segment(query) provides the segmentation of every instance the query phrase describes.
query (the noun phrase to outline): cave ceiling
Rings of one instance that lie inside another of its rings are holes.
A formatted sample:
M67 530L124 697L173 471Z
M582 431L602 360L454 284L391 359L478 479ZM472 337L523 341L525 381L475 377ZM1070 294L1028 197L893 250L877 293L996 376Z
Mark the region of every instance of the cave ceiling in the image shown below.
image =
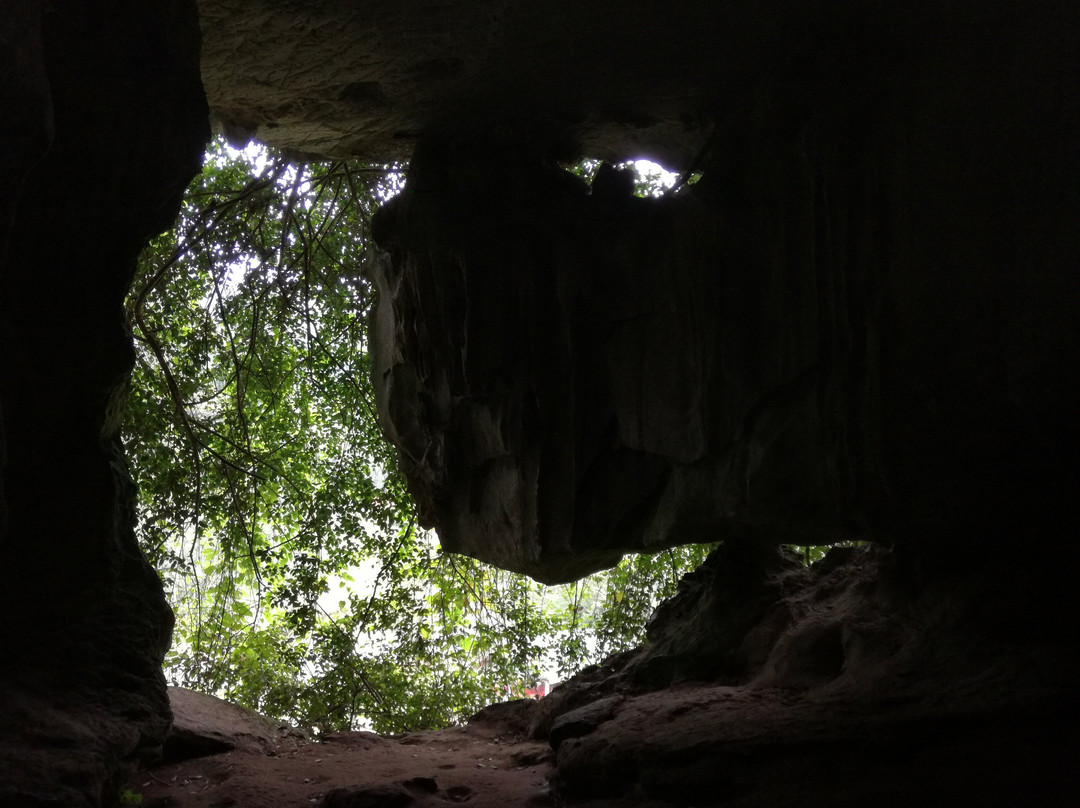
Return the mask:
M254 138L299 156L411 161L410 192L383 208L371 235L387 253L375 339L383 430L398 448L425 527L436 527L446 547L548 581L570 580L630 552L743 535L758 541L824 544L843 539L927 543L1061 532L1059 514L1074 513L1075 463L1075 382L1059 368L1075 366L1076 160L1080 113L1080 26L1068 3L798 2L511 2L199 0L203 41L201 69L213 124L237 145ZM577 186L554 163L584 156L613 160L645 156L681 172L700 168L704 178L686 194L638 203Z
M253 138L302 155L407 160L420 133L459 117L545 120L570 135L584 153L605 158L647 156L673 168L686 166L706 141L712 121L734 87L740 89L780 57L787 30L799 27L799 4L773 1L771 13L763 14L758 4L706 3L689 0L667 3L491 2L404 0L400 2L199 0L203 39L202 72L215 126L237 143Z

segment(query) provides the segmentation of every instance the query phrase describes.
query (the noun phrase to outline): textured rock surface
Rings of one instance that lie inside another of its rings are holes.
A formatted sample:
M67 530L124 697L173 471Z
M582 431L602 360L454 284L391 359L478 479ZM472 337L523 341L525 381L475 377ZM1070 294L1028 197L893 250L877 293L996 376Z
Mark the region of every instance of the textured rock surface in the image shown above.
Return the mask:
M239 749L253 749L272 754L285 743L305 736L257 713L220 699L183 688L173 686L167 689L173 718L172 726L164 744L164 760L168 762L209 755Z
M423 515L449 547L550 581L565 580L615 561L621 553L743 534L770 540L821 543L867 532L876 490L868 418L855 369L873 360L852 333L868 315L862 302L835 298L848 270L818 264L813 239L784 248L782 257L759 254L766 238L754 244L725 213L725 201L700 183L694 191L661 200L642 200L590 189L560 169L550 153L520 148L526 134L512 138L434 143L416 153L406 193L379 212L373 232L393 257L375 270L381 301L375 318L376 384L387 434L399 448ZM769 201L783 206L786 188Z
M1080 798L1080 778L1069 761L1080 748L1075 722L1080 706L1072 688L1078 666L1069 654L1077 600L1069 571L1038 582L1025 573L1032 560L975 560L962 571L919 562L906 551L868 547L839 549L809 569L787 558L749 566L745 555L723 548L683 582L679 594L654 616L647 645L558 686L529 716L533 735L548 737L556 753L556 784L569 803L756 806L956 804L973 801L1000 807L1024 802L1065 807ZM732 591L773 591L774 601L751 618ZM1037 627L1020 616L1033 598L1045 609ZM1015 575L1007 584L1001 569L1007 565Z
M1072 78L1080 34L1054 14L1003 3L958 39L949 19L895 18L886 26L855 16L837 30L809 29L805 46L769 75L742 88L718 123L699 184L668 199L644 201L585 187L559 168L559 143L542 130L508 126L435 133L415 152L406 191L378 214L373 233L393 257L375 270L381 293L375 331L380 409L428 523L437 526L446 547L548 580L564 580L612 562L622 552L731 537L815 544L851 537L906 542L1006 540L1018 534L1059 541L1077 524L1077 381L1064 369L1078 364L1080 236L1076 228L1080 88Z
M810 542L865 536L894 541L1065 533L1076 524L1076 381L1063 369L1077 363L1076 192L1078 151L1077 20L1067 3L840 4L677 4L666 8L661 28L646 3L609 11L604 4L314 3L300 7L203 0L204 77L215 114L227 131L310 153L402 157L422 137L409 192L382 233L399 257L381 281L392 301L381 313L387 430L402 449L428 522L437 525L447 546L554 581L609 563L622 551L734 534ZM706 181L692 200L606 207L556 176L554 162L581 152L614 157L648 154L685 169L703 145Z
M574 131L596 155L614 155L643 150L672 164L689 162L707 137L709 120L730 91L762 71L777 52L784 28L801 25L800 3L770 2L767 14L750 4L722 4L674 0L659 13L652 3L577 3L560 0L528 3L410 0L394 2L329 0L301 3L253 3L242 0L200 0L204 37L203 75L217 125L238 141L253 135L286 148L324 155L407 159L420 133L464 113L476 120L541 119Z
M188 179L196 172L207 131L205 104L198 81L197 21L192 3L63 3L43 13L44 4L17 2L0 25L0 100L4 104L3 161L16 169L0 204L0 511L0 715L0 804L88 806L112 799L119 772L160 748L170 718L160 666L173 621L157 576L141 556L133 532L134 491L119 444L119 403L133 355L121 304L143 240L170 224Z

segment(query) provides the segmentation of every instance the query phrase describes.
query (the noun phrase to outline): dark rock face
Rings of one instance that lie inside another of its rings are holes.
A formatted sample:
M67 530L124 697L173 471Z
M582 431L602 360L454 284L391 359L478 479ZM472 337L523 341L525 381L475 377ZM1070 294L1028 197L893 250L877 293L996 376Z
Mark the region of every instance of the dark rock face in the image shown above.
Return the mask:
M706 138L717 103L765 69L776 53L786 29L798 30L812 13L792 0L772 0L765 12L751 4L670 0L661 21L652 5L554 0L521 4L431 0L386 3L379 0L321 0L303 3L254 4L246 0L199 0L204 37L203 74L215 124L235 142L254 137L304 154L407 160L421 134L449 119L495 122L522 115L570 128L597 156L616 157L639 151L671 164L689 162Z
M967 21L962 37L945 18L927 35L924 19L898 17L885 26L854 19L837 32L809 31L809 46L732 101L702 160L703 181L670 198L647 201L620 196L615 182L587 188L556 165L567 153L556 134L525 126L435 131L414 155L407 191L379 213L374 233L393 258L375 269L382 299L376 319L377 381L387 434L400 449L426 523L437 526L445 546L553 582L609 564L622 552L727 538L818 544L848 538L924 543L998 540L1021 534L1057 542L1076 521L1076 383L1062 369L1077 364L1080 245L1075 187L1080 89L1052 65L1075 64L1076 26L1062 33L1057 16L1004 8Z
M1066 651L1076 604L1069 573L1043 578L1035 592L1021 562L974 558L963 571L914 562L906 550L869 546L838 549L810 569L781 554L768 559L760 548L722 548L682 584L679 594L658 612L649 630L649 643L558 686L530 712L531 734L550 740L561 794L575 806L628 805L823 806L951 804L974 800L987 805L1073 805L1080 796L1080 783L1069 761L1080 743L1074 724L1080 707L1072 691L1078 667ZM1019 630L1015 619L1032 599L1040 601L1039 624ZM757 609L753 593L771 594Z
M133 532L134 491L118 439L120 408L133 354L121 307L137 253L147 238L170 225L187 182L196 171L207 135L206 108L197 72L198 38L194 5L188 2L95 4L16 2L5 18L0 45L0 92L6 114L1 151L14 181L4 184L0 221L0 463L0 508L0 674L4 719L0 737L0 805L95 805L111 798L118 769L159 748L170 718L160 664L169 642L172 618L156 575L141 556Z
M661 201L630 199L610 169L587 188L558 165L573 153L574 127L450 120L430 129L414 155L406 192L379 213L372 232L390 256L372 269L381 293L375 320L375 375L380 411L427 523L437 527L445 546L553 582L610 564L622 552L719 539L725 545L658 612L645 647L583 674L542 702L531 728L555 747L561 793L578 805L890 805L957 802L1073 804L1079 790L1061 749L1076 750L1075 587L1066 571L1075 563L1077 451L1079 263L1080 23L1062 7L913 6L877 17L839 11L776 54L773 70L731 91L700 161L702 181ZM854 538L877 542L877 548L847 550L808 572L775 547Z

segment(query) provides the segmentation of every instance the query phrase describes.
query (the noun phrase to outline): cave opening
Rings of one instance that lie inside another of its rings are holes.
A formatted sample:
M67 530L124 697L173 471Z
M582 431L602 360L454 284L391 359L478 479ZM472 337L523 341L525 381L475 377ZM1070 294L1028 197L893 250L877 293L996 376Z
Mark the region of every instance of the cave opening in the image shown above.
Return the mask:
M433 533L421 529L391 448L380 435L370 383L367 324L375 293L362 268L373 260L368 230L372 212L401 192L408 165L298 161L254 144L238 149L218 138L207 152L202 173L188 189L178 221L142 254L126 308L136 343L136 366L126 404L125 447L139 492L137 537L162 579L177 621L164 667L168 683L218 696L322 733L352 729L398 732L456 723L495 699L540 693L584 667L639 644L652 611L711 550L710 546L666 549L656 557L633 558L577 582L553 588L439 553ZM607 201L662 195L678 178L654 163L584 160L569 168ZM343 702L339 695L359 684L362 695Z
M124 440L140 493L138 538L162 578L177 621L164 671L170 684L203 691L323 733L345 729L407 730L459 721L495 698L537 692L642 641L651 612L714 547L666 549L655 559L634 559L553 591L436 553L433 535L419 530L391 451L379 434L369 382L366 327L374 292L360 269L369 261L368 222L377 207L401 192L407 165L296 162L253 145L237 150L218 140L208 152L203 173L188 191L179 221L142 256L127 308L138 350ZM604 204L665 195L680 179L653 162L582 160L570 168ZM342 671L351 671L366 696L343 705L336 694L354 685ZM806 565L823 558L830 544L797 549ZM482 610L471 609L462 591L481 593ZM425 678L414 671L425 666L454 674ZM514 591L523 592L529 607L522 613L514 604ZM409 588L421 587L423 598L409 598ZM407 683L393 668L410 671Z

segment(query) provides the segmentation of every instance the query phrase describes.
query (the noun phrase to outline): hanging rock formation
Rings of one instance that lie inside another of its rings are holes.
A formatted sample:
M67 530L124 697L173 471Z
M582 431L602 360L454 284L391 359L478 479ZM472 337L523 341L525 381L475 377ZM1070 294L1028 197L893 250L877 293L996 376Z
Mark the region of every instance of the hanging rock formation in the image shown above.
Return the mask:
M888 28L863 22L842 33L811 27L725 107L698 163L703 180L657 201L620 196L614 171L587 187L559 167L561 139L510 124L485 130L435 131L416 150L406 191L377 214L374 235L393 257L375 269L382 299L375 320L377 386L387 434L399 448L422 513L448 547L550 581L568 580L612 562L623 553L720 538L822 545L844 539L957 546L1032 537L1057 545L1076 522L1077 383L1060 369L1077 363L1080 245L1075 231L1079 86L1051 67L1076 55L1049 18L1034 22L1018 11L977 21L962 37L941 18L930 34L923 19L894 19Z
M96 806L113 801L124 768L160 749L170 717L160 666L172 617L131 533L133 492L116 435L131 347L120 308L139 246L169 224L213 122L236 142L254 136L299 154L412 160L407 188L373 223L387 257L371 269L381 287L375 350L381 413L422 511L448 547L553 582L609 565L625 552L721 538L726 545L657 617L649 648L578 679L531 729L554 745L561 787L569 798L797 805L805 783L823 804L859 804L873 793L823 787L821 765L876 732L912 740L879 748L930 760L924 736L939 732L944 755L977 783L976 759L1014 760L1045 804L1076 804L1076 787L1059 751L1077 748L1074 715L1076 593L1066 573L1076 561L1080 222L1080 17L1069 2L753 3L653 3L283 2L169 0L159 3L11 0L0 23L0 159L6 169L0 208L0 806ZM706 733L695 747L604 699L640 697L693 678L750 703L761 690L795 721L818 710L777 759L772 713L739 712L744 733ZM582 154L612 160L646 155L703 179L661 200L632 199L618 170L605 167L590 188L561 167ZM774 545L861 538L883 546L810 572L791 569ZM763 794L778 758L797 761L783 801ZM929 705L913 725L889 707L898 698ZM892 802L932 802L932 777ZM705 791L702 777L725 765L727 790ZM759 768L744 774L733 760L752 747ZM993 725L992 741L973 741L980 720ZM981 805L1015 799L1003 792L982 794Z

